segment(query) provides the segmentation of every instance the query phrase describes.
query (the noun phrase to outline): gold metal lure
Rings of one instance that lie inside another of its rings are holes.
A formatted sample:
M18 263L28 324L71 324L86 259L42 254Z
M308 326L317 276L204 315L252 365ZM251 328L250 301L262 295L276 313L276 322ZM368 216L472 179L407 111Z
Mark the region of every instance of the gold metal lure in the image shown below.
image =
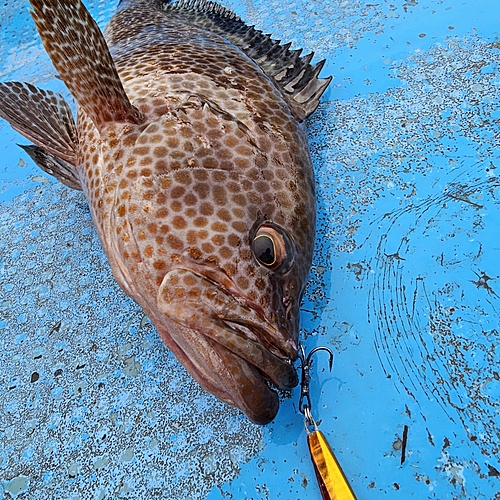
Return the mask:
M323 433L319 430L317 425L311 414L311 406L309 390L311 359L312 354L320 350L326 350L330 355L330 359L329 366L331 371L333 360L333 354L330 349L323 347L318 347L314 349L306 356L302 344L300 347L300 355L302 372L301 387L301 394L299 404L299 411L304 414L305 419L304 422L307 434L308 445L319 487L323 500L356 500L354 493L341 467L329 445Z

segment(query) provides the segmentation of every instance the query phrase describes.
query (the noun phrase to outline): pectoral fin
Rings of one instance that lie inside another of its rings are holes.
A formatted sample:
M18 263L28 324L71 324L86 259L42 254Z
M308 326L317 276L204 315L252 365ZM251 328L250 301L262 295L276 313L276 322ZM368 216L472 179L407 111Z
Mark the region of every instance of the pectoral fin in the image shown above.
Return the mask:
M42 170L54 176L64 184L74 189L82 189L75 169L77 162L76 127L69 106L62 96L53 92L40 89L32 85L18 82L0 83L0 116L9 122L14 129L36 145L21 146Z
M29 140L46 151L72 164L76 164L76 127L69 106L61 95L50 91L40 89L30 84L17 82L0 83L0 116L9 122L12 128Z
M96 23L80 0L30 0L33 9L31 13L45 48L60 76L76 100L100 131L109 123L117 122L137 124L142 122L142 115L129 101L117 72L104 37Z
M19 145L43 171L53 176L62 183L73 189L82 190L81 184L78 178L76 177L74 167L65 161L44 150L43 148L33 145Z

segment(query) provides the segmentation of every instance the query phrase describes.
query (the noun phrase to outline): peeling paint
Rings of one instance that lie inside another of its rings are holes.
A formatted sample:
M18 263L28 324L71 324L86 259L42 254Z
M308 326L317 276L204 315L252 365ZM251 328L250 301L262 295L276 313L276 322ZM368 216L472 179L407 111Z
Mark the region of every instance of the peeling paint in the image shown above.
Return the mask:
M166 349L142 311L115 284L96 236L82 195L50 182L41 190L28 190L8 204L0 205L0 246L2 258L2 273L0 283L0 313L2 320L0 343L0 406L3 417L0 432L0 478L9 478L30 468L30 495L34 498L68 498L72 494L89 492L98 499L101 489L116 498L129 487L136 491L161 491L170 498L182 498L183 491L190 491L192 498L204 498L213 484L236 476L241 464L261 448L262 430L200 389ZM5 493L19 488L19 480L4 487ZM207 467L204 459L209 454L217 467ZM30 263L28 271L19 262Z

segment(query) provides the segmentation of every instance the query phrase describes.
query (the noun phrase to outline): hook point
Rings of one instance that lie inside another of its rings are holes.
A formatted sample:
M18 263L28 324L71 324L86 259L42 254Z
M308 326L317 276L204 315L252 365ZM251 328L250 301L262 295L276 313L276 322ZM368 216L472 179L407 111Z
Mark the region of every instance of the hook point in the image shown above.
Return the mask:
M323 350L329 352L329 370L331 371L333 366L334 354L328 347L322 346L318 346L314 348L306 355L303 344L299 344L299 358L301 362L301 369L302 373L301 382L301 393L299 403L299 411L306 415L306 411L308 411L310 416L311 402L309 392L309 388L310 376L309 372L312 362L311 358L314 353Z

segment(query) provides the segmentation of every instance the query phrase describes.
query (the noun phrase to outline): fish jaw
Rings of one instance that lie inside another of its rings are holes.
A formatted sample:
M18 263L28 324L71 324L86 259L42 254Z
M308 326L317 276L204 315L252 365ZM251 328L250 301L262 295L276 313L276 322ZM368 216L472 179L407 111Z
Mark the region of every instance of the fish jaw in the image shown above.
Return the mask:
M261 425L266 425L274 419L279 409L279 398L277 393L271 388L267 382L251 364L246 362L210 338L200 332L164 318L160 322L156 316L150 316L162 339L195 380L206 390L222 401L237 408L244 413L251 422ZM167 323L168 327L163 326Z
M270 385L283 390L289 390L297 385L298 379L293 363L297 357L297 332L282 332L268 321L261 310L240 294L227 278L216 276L218 271L202 266L192 268L178 267L171 270L166 274L158 291L157 306L160 316L155 322L176 322L177 328L167 328L170 339L164 339L168 345L172 341L182 351L182 358L190 358L186 367L200 384L223 400L239 408L251 421L261 424L269 423L276 415L279 405L277 395ZM207 366L213 367L207 371Z

